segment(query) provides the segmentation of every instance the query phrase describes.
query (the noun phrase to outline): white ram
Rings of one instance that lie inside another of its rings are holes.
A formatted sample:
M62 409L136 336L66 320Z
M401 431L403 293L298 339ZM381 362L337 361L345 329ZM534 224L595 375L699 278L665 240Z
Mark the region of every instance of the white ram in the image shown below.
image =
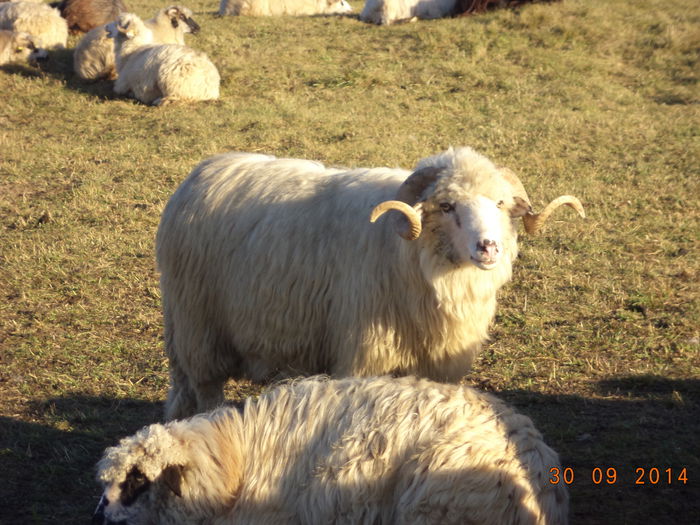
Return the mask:
M157 237L157 257L161 275L166 351L170 361L171 387L166 407L166 419L178 418L213 408L223 400L223 383L230 377L246 376L258 382L280 375L329 373L335 376L398 373L455 381L466 373L484 341L496 307L496 291L510 279L517 248L514 218L523 217L534 231L552 208L535 217L523 186L511 171L501 169L470 148L459 148L421 161L413 174L402 169L329 169L313 161L240 153L221 154L206 160L196 167L171 198L164 210ZM373 208L384 201L379 210L401 205L411 216L412 226L401 214L373 225L367 220Z
M227 407L183 421L152 425L108 448L98 466L98 480L105 488L92 523L131 525L157 523L161 525L216 523L220 525L301 523L446 525L455 524L492 525L515 524L562 525L568 522L568 495L564 483L551 484L550 469L561 468L557 455L545 442L529 418L516 412L495 397L468 387L435 383L410 377L397 379L382 377L330 381L316 378L278 386L238 409Z
M10 30L0 30L0 66L11 64L30 65L37 65L38 61L45 59L47 55L46 51L42 49L37 49L31 36L27 33L8 31Z
M346 14L352 12L352 8L346 0L220 0L219 15L231 15L270 16L293 15Z
M43 49L65 48L68 37L68 28L66 20L62 18L58 10L51 7L47 4L24 1L19 2L12 2L0 3L0 29L27 33L31 35L36 46Z
M107 35L107 23L89 31L78 43L74 51L73 60L74 71L81 78L85 80L96 80L101 78L116 79L114 40ZM174 5L158 11L153 18L143 22L153 32L153 43L164 44L175 44L184 45L184 34L189 33L195 34L201 28L192 17L192 11L184 6Z
M130 13L121 14L117 21L108 25L108 34L115 39L116 68L118 77L114 84L114 92L121 95L130 94L145 104L159 105L179 101L213 100L219 97L220 76L217 69L205 54L183 45L169 44L153 44L153 33L138 16Z

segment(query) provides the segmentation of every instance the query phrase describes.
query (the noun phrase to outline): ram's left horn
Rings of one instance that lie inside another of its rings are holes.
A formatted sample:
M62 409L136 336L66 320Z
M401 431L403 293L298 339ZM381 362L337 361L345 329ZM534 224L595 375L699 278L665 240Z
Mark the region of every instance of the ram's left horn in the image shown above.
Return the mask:
M526 233L534 236L542 227L552 212L559 207L563 205L567 205L575 209L582 218L585 218L585 212L582 204L577 197L569 195L564 195L552 200L539 214L529 213L522 217Z

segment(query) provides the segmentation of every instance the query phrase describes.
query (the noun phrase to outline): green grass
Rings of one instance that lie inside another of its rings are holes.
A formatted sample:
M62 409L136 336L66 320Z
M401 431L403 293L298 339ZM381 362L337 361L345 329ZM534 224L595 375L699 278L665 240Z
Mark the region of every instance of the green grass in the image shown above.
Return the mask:
M520 174L536 208L563 192L579 195L587 209L586 221L561 211L540 237L523 237L513 280L501 293L491 339L466 382L494 392L531 417L576 476L570 487L573 523L691 523L700 513L700 262L700 116L699 103L700 5L691 0L588 1L570 0L471 17L380 27L363 24L353 17L215 18L218 1L189 3L203 31L187 42L208 53L222 75L222 98L217 102L152 108L113 95L109 83L83 84L71 72L71 51L55 53L42 72L19 68L0 70L0 472L0 524L87 522L99 495L93 468L105 446L161 417L168 381L153 241L164 202L202 158L231 149L316 159L331 165L412 167L420 159L452 145L470 145ZM687 469L688 482L635 485L635 468ZM590 476L594 468L617 468L617 483L594 485ZM230 383L230 398L256 392L256 386ZM147 18L161 5L148 0L135 11Z

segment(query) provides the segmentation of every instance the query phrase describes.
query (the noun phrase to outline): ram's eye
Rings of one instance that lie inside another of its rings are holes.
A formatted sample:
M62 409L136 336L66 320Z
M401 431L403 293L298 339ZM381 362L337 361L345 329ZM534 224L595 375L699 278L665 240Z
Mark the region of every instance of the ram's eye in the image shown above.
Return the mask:
M453 210L454 210L454 205L450 203L444 202L442 203L440 203L440 207L443 212L447 213Z
M501 200L496 203L498 204L496 204L499 209L504 207L504 203L505 204L503 200Z
M16 48L16 52L18 53L23 51L24 49L24 47L20 46Z

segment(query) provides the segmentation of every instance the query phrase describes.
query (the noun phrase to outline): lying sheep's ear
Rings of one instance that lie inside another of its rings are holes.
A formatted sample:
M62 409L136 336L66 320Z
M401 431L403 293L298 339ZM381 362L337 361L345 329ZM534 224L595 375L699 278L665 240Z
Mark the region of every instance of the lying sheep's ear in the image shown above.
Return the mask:
M168 488L178 497L182 497L181 487L182 475L184 467L180 465L171 465L164 469L160 477Z

